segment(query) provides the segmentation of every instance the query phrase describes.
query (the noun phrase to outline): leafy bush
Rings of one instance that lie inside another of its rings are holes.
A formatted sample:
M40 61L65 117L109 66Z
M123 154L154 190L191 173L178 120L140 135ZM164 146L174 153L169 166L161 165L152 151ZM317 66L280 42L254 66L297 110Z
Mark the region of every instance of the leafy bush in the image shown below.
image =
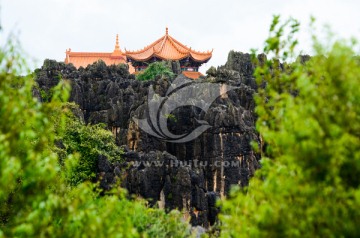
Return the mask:
M78 105L72 103L68 103L63 106L62 111L66 116L65 121L66 126L63 132L61 132L59 140L61 147L56 149L56 150L62 162L67 155L79 155L76 157L72 157L71 167L67 172L68 176L68 180L72 185L76 185L85 181L95 181L98 160L100 156L104 156L111 161L121 161L122 150L116 145L114 136L110 131L106 130L105 125L101 124L93 125L85 125L80 119L73 115L72 111L79 111Z
M159 76L164 77L172 78L174 75L174 74L171 69L166 63L167 62L156 62L149 64L149 66L143 71L139 73L136 77L139 80L144 81L148 80L152 80Z
M189 235L189 225L183 222L178 211L167 214L163 210L149 209L143 201L131 201L127 199L125 191L119 188L102 197L97 192L96 185L89 183L82 183L73 187L67 186L66 177L58 161L54 141L59 138L68 122L61 109L69 94L69 86L62 80L53 93L51 101L43 104L32 97L32 90L34 82L31 76L23 77L18 77L19 72L24 72L26 64L15 46L10 42L0 50L0 237L155 237L185 237ZM96 127L83 128L78 130L90 140L79 144L70 144L71 138L79 138L71 133L75 133L76 129L71 129L66 132L72 134L67 139L69 148L79 148L83 156L88 155L92 156L93 152L85 152L92 142L94 147L102 153L108 149L112 150L112 142L108 142L108 134L100 135L100 139L105 138L103 143L88 134L97 133L100 129ZM68 162L72 161L73 155L69 154L64 158L65 168L69 166ZM77 122L69 127L76 126Z
M280 26L279 17L275 17L271 29L271 34L266 42L265 53L273 55L272 59L257 67L255 75L259 84L266 82L266 87L260 88L256 100L257 104L256 111L258 115L257 127L266 145L262 160L262 167L250 181L249 187L242 191L233 191L231 198L223 203L221 216L223 237L359 237L360 211L360 181L357 177L360 173L360 91L358 87L360 80L360 66L354 57L354 44L339 40L333 44L323 46L313 34L315 56L306 62L297 61L289 65L280 64L280 60L288 60L294 57L294 50L297 43L295 36L299 26L295 20L290 20Z

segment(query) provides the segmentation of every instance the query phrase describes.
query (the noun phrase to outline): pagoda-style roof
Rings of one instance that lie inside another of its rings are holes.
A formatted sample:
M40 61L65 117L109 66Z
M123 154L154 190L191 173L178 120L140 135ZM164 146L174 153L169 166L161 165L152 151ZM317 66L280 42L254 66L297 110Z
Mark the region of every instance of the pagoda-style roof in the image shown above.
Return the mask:
M190 79L197 79L201 77L202 76L204 75L200 72L184 71L181 73L186 77Z
M82 67L80 66L85 67L90 64L92 64L97 61L100 60L104 61L106 65L110 65L127 64L127 61L126 56L122 50L121 50L119 45L118 34L116 37L116 42L115 47L113 52L72 52L71 49L66 50L66 54L65 63L67 64L71 63L77 68ZM133 67L129 63L129 70L131 74L135 71Z
M202 52L196 51L179 42L168 34L168 28L166 28L166 34L162 37L146 47L144 49L136 51L125 51L126 56L129 62L130 60L139 61L143 61L141 62L147 61L155 57L164 60L181 60L187 58L192 58L192 60L203 63L207 62L212 56L212 51Z

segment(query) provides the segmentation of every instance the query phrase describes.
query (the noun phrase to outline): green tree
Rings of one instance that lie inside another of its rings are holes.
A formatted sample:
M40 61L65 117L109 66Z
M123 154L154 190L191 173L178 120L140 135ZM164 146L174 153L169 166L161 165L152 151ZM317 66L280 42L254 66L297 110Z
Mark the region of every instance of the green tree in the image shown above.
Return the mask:
M102 124L91 125L91 124L86 125L81 119L75 116L73 112L79 111L79 107L74 103L66 103L59 109L65 116L65 127L63 131L58 132L58 137L57 141L60 146L55 150L60 158L61 164L63 164L68 155L77 155L76 157L72 157L70 162L71 166L67 172L67 180L72 185L76 185L85 181L90 181L95 182L96 176L96 172L99 156L105 156L110 162L121 161L122 150L116 145L114 135L104 127L106 126ZM58 113L54 115L54 119L56 122ZM55 123L56 128L59 123Z
M149 80L153 80L158 76L171 78L175 75L174 74L171 69L166 63L167 62L155 62L150 64L149 65L144 71L143 71L139 73L136 77L139 80L144 81Z
M290 64L280 64L280 60L288 60L294 58L294 50L297 43L295 35L299 27L298 22L292 19L281 25L279 17L275 17L270 30L270 37L266 40L265 52L274 58L258 64L255 75L259 84L266 82L266 87L260 88L256 99L257 104L256 111L258 115L257 128L264 140L265 144L262 161L262 167L250 181L249 186L242 190L234 190L228 200L222 203L222 237L359 237L360 211L360 181L357 177L360 173L360 92L358 88L360 81L360 67L354 56L354 42L338 41L332 44L321 44L313 33L315 56L306 62L299 60Z
M17 76L22 72L26 72L25 62L22 58L17 46L12 39L5 46L0 48L0 237L185 237L189 235L189 225L181 221L181 215L175 211L168 214L161 210L148 208L143 200L128 201L126 193L123 189L117 188L105 196L99 196L96 185L91 183L81 183L74 187L68 186L66 176L59 162L54 143L64 131L67 121L61 109L69 96L69 85L62 80L53 92L52 99L47 103L41 103L32 96L34 81L31 74L25 77ZM71 168L74 155L68 153L64 159L64 168ZM105 150L109 143L93 145L96 149ZM60 119L55 120L54 113ZM100 143L95 140L88 143ZM82 148L86 151L87 145Z

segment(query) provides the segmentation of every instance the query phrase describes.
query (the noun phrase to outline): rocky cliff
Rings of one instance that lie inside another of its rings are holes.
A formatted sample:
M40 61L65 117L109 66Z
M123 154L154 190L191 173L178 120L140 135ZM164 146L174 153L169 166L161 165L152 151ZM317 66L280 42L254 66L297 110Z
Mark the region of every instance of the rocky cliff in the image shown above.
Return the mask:
M184 211L184 216L190 217L192 225L201 225L206 227L214 223L218 211L215 205L217 199L228 194L231 185L245 186L259 165L260 156L254 152L250 144L253 141L260 144L260 139L254 128L255 120L253 95L257 88L256 84L252 75L254 68L249 55L230 51L227 63L223 66L209 69L206 77L195 82L198 83L217 83L222 84L220 90L230 85L237 88L223 94L214 101L206 113L195 106L180 107L174 111L168 121L168 130L175 134L181 134L192 130L197 127L199 120L207 121L211 127L194 140L184 143L171 143L152 136L140 129L132 117L143 118L147 116L147 103L148 89L151 85L157 94L163 97L174 79L160 78L145 82L137 81L133 76L129 74L125 65L107 67L103 62L98 62L85 68L77 69L71 65L67 65L50 60L46 60L41 68L36 71L36 76L39 87L35 94L44 96L51 94L51 88L55 86L61 78L69 80L72 86L71 100L78 104L87 123L106 123L116 138L117 144L125 146L124 158L128 165L111 164L104 158L99 158L98 172L104 178L110 178L101 182L103 187L107 188L114 177L122 173L123 183L130 193L139 195L149 200L151 204L156 204L167 209L179 209Z

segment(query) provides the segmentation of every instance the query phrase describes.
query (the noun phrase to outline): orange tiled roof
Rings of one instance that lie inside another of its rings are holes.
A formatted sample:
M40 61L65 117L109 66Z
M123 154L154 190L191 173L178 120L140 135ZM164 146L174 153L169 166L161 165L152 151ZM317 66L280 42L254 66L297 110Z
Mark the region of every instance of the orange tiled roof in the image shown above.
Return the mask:
M183 71L182 74L186 77L192 79L197 79L201 76L203 76L203 74L199 72L189 71Z
M80 66L85 67L90 64L92 64L100 59L104 61L106 65L108 65L127 64L126 55L122 52L120 48L118 38L118 34L116 37L116 42L114 51L109 53L105 52L71 52L71 49L67 50L66 49L66 54L65 63L67 64L71 63L77 68L82 67ZM129 69L130 73L136 72L135 71L135 70L131 64L129 64Z
M212 56L212 51L204 52L199 52L192 49L184 45L172 37L168 33L168 28L166 28L166 34L162 37L146 47L144 49L136 51L126 51L125 53L128 58L138 61L147 61L153 57L157 57L164 60L180 60L190 56L194 60L200 62L208 61Z
M66 53L66 56L65 63L71 63L77 68L81 67L79 66L85 67L89 64L91 64L101 59L102 60L108 65L124 63L126 63L125 58L123 57L113 57L112 58L111 53L105 53L75 52L71 52L69 49Z

